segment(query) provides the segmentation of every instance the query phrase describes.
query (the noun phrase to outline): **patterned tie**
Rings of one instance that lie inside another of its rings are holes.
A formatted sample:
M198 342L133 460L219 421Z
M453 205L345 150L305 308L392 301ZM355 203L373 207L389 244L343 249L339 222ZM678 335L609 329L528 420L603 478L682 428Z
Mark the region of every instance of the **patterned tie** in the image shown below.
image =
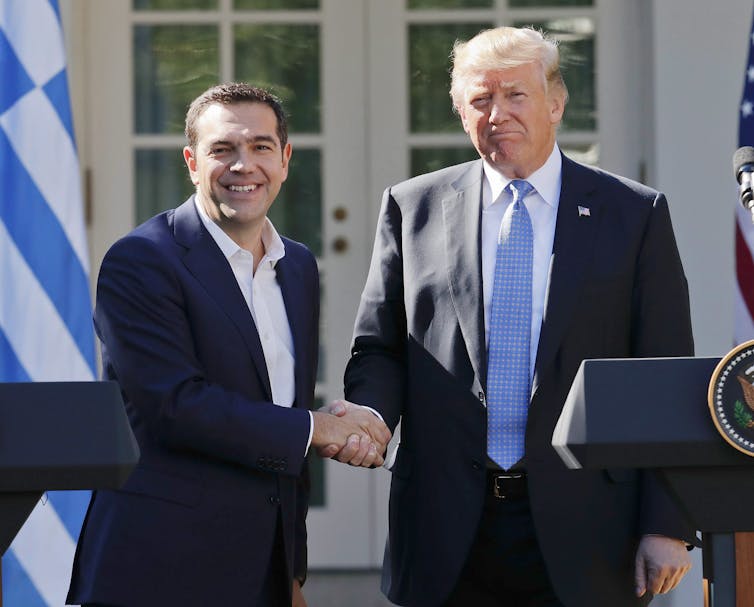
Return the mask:
M489 329L487 388L487 413L488 417L487 450L489 457L504 469L508 469L523 456L525 430L530 393L530 343L532 288L533 232L529 215L523 200L535 188L525 180L512 180L505 189L513 194L513 202L502 219L497 249Z

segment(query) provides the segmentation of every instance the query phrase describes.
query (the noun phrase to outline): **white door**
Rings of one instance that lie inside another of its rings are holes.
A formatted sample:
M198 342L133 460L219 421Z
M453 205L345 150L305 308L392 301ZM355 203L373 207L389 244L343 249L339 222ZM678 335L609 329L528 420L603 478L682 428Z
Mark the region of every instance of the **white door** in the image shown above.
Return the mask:
M90 236L94 270L112 241L152 214L178 204L192 191L181 156L184 108L193 97L215 82L235 79L276 86L291 115L290 128L294 153L289 179L270 213L280 231L309 245L318 257L322 278L321 356L317 396L321 403L342 396L342 373L348 356L353 320L367 268L381 191L390 184L424 171L476 157L449 106L447 58L454 39L470 37L482 28L505 24L534 24L558 35L569 58L565 75L572 93L560 139L565 149L580 158L637 177L643 141L636 129L635 88L646 80L639 69L641 41L624 33L640 31L640 4L614 0L107 0L69 0L74 56L71 68L80 146L92 208ZM309 517L310 567L362 568L380 566L386 530L388 473L383 470L365 471L314 458L314 491ZM601 137L604 131L621 137Z

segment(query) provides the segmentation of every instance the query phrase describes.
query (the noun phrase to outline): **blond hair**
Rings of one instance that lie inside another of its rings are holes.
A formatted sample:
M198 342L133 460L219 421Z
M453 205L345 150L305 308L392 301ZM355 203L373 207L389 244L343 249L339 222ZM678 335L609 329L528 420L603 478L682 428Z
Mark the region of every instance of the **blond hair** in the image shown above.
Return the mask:
M560 70L560 59L557 41L532 28L499 27L494 29L484 30L468 41L456 41L451 55L452 65L450 96L456 109L462 105L464 88L468 79L471 75L486 71L512 68L529 63L536 63L540 65L545 79L545 91L549 91L550 87L559 88L564 95L564 104L568 99L568 92Z

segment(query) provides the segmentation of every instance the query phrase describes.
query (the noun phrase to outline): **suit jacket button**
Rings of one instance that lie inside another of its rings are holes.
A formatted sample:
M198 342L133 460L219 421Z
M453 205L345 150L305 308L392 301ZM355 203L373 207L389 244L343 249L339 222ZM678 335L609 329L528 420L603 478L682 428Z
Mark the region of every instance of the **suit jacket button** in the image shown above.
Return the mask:
M275 505L279 505L280 503L280 499L278 496L272 495L269 498L269 500L270 504Z
M482 469L483 466L482 466L481 462L477 461L478 460L473 460L472 463L472 467L473 469L478 471L478 470Z

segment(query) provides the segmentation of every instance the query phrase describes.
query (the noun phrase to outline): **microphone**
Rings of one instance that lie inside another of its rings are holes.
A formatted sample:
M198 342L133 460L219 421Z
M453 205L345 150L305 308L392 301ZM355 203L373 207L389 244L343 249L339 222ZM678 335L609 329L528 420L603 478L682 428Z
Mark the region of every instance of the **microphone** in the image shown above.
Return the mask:
M739 185L739 196L741 204L752 213L752 222L754 222L754 194L752 190L754 183L754 147L749 146L740 147L734 154L733 159L734 174Z

